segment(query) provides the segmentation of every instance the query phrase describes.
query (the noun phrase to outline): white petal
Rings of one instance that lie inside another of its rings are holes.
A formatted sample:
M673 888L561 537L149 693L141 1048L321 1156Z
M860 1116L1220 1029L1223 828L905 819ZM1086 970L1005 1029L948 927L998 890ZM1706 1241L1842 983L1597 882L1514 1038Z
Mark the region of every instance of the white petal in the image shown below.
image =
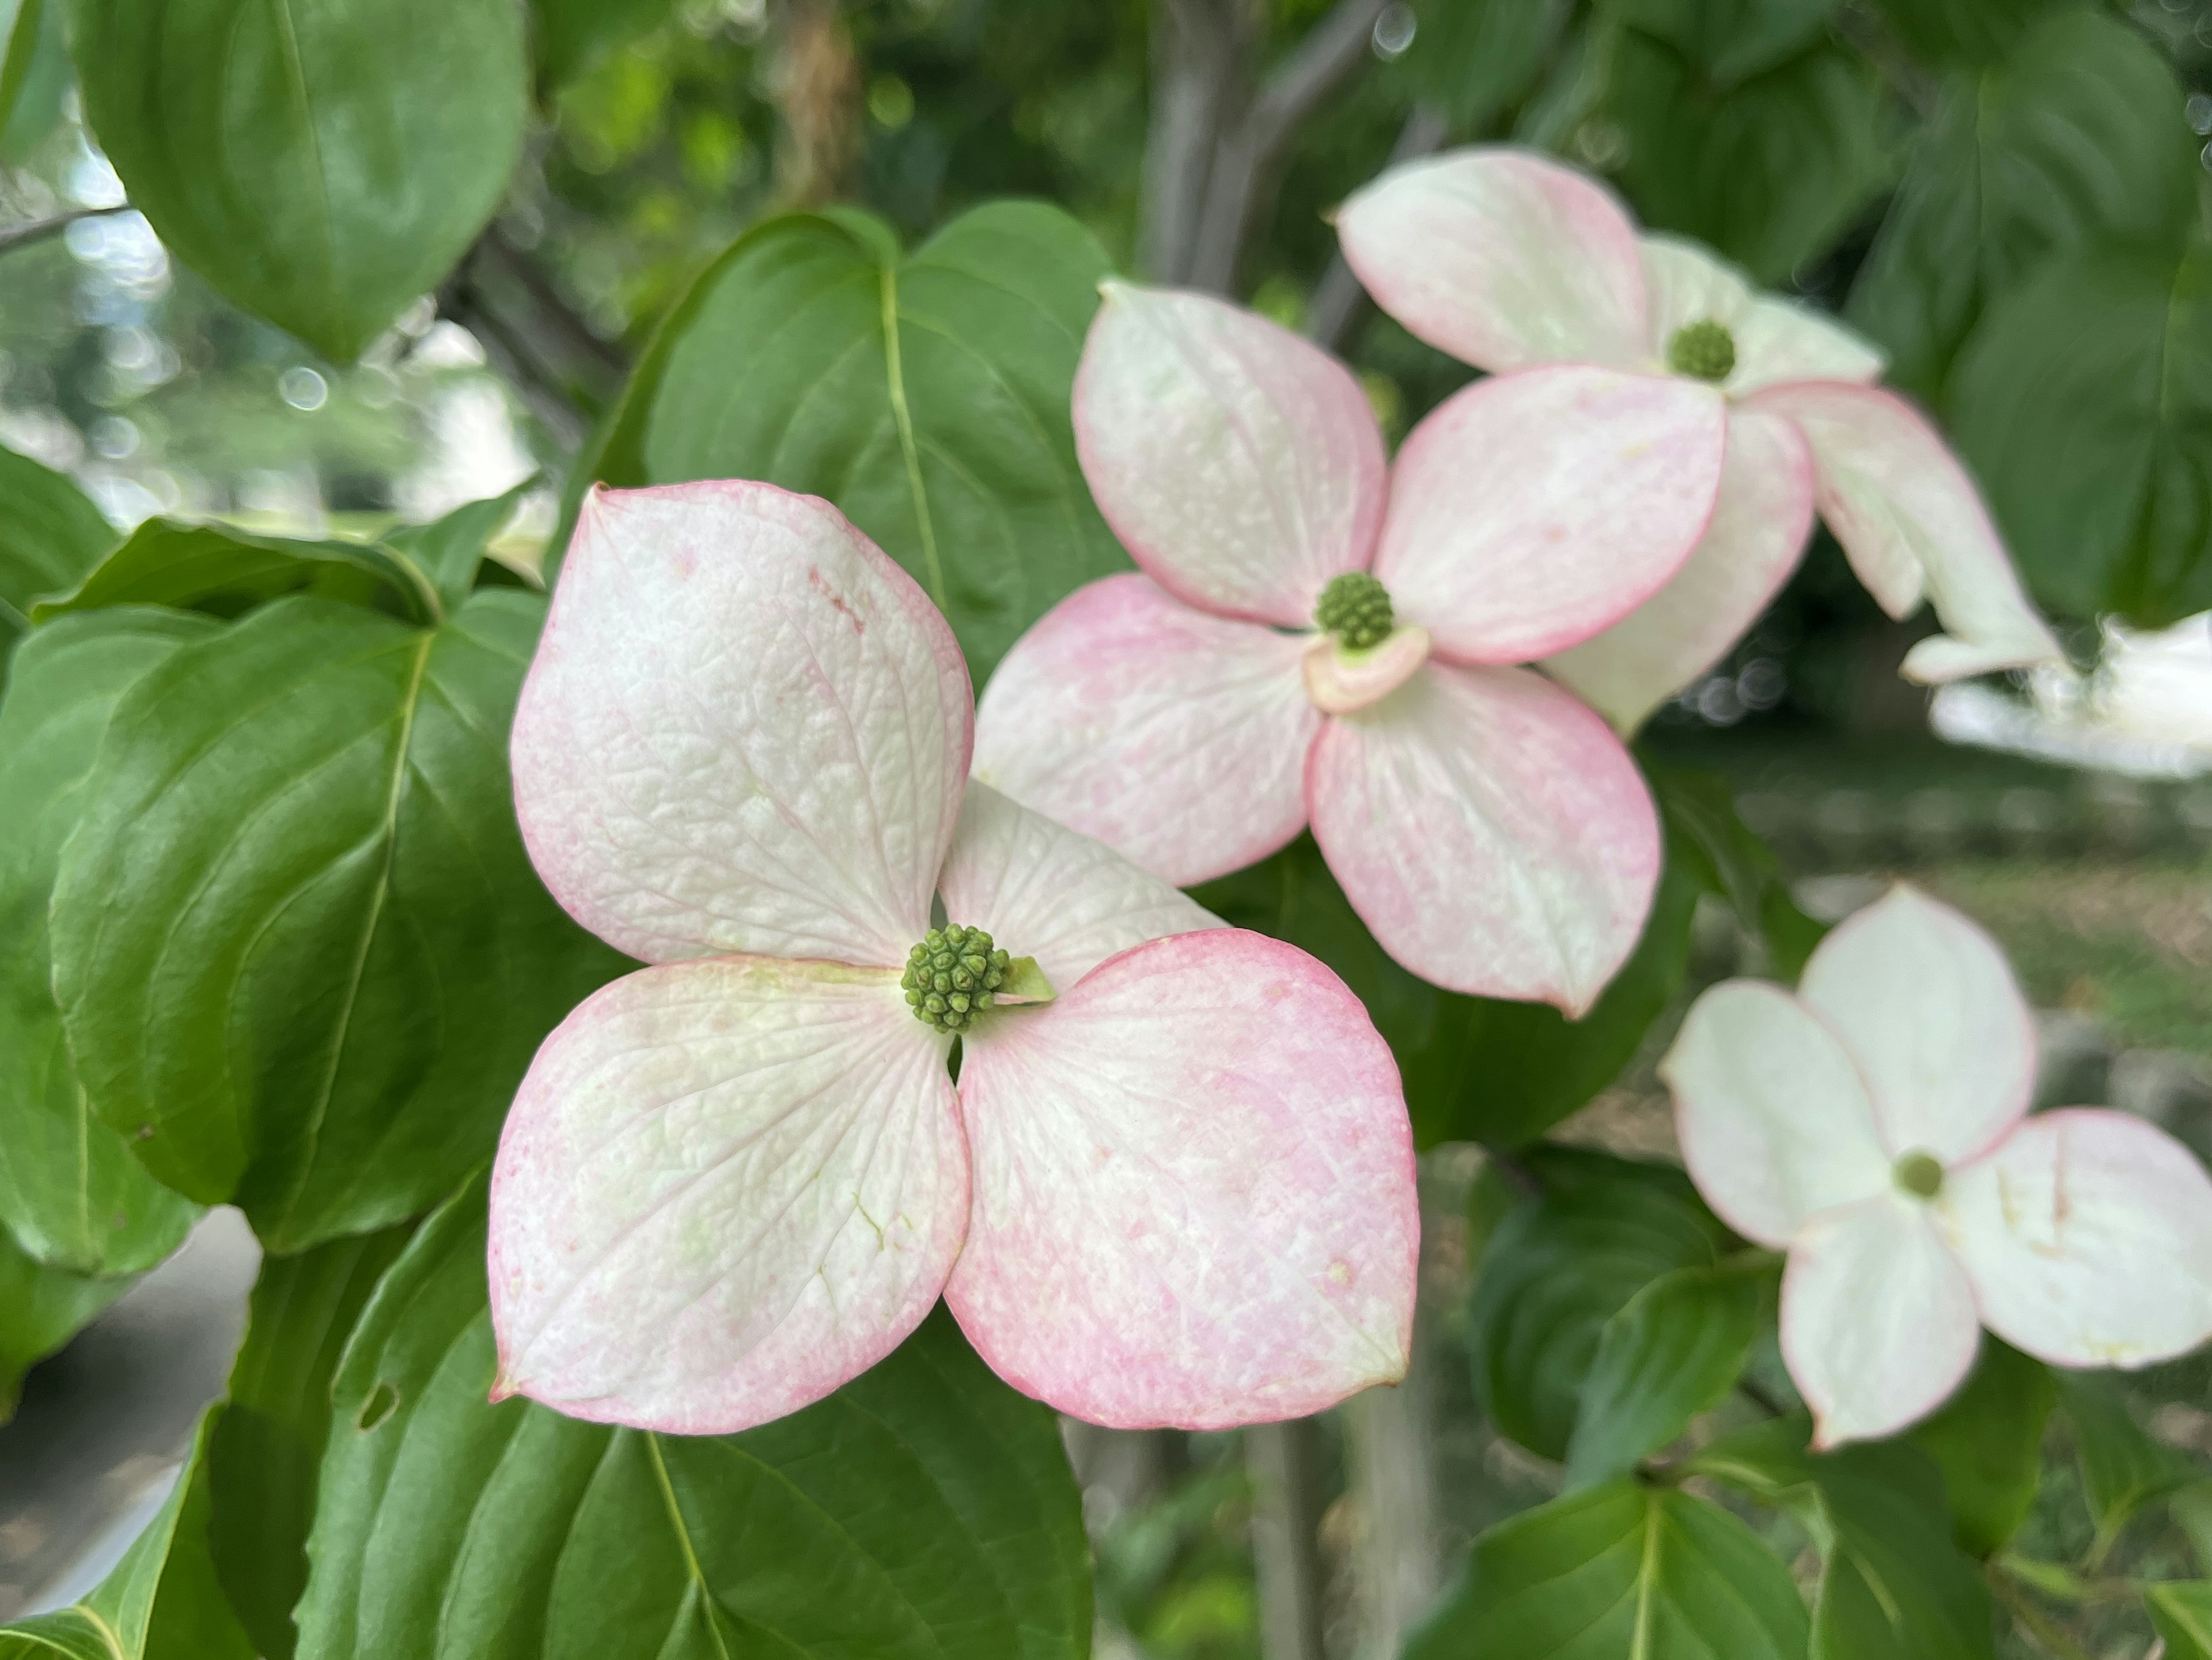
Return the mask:
M1733 397L1784 380L1825 380L1870 383L1879 378L1885 362L1880 352L1832 319L1813 309L1754 289L1740 271L1698 245L1668 235L1646 235L1642 241L1654 361L1663 364L1668 345L1677 329L1701 320L1717 321L1729 330L1735 344L1735 367L1723 386Z

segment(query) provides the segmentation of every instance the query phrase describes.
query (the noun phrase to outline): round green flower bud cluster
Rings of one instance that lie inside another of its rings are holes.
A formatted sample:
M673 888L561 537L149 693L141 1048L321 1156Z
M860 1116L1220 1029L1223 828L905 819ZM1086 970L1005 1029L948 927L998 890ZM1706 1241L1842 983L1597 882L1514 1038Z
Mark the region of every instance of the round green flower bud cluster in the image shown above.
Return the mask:
M1315 623L1319 629L1337 635L1346 648L1364 650L1381 643L1391 633L1395 624L1393 608L1387 591L1380 581L1364 572L1345 572L1333 578L1324 589L1316 609Z
M1669 368L1678 374L1715 383L1725 380L1736 366L1736 348L1731 332L1719 322L1707 318L1685 325L1675 331L1668 344L1667 354Z
M967 1031L979 1013L992 1006L997 989L1006 982L1010 966L1009 952L995 948L992 936L983 929L955 926L933 929L912 950L902 981L906 1000L918 1018L941 1031L957 1033Z

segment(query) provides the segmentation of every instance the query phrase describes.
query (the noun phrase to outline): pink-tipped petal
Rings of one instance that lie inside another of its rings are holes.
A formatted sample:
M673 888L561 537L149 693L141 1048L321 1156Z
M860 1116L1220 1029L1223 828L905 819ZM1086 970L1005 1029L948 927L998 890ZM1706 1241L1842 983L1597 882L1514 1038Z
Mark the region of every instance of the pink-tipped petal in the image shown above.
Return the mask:
M1336 574L1366 568L1382 514L1387 465L1382 436L1364 392L1341 362L1268 319L1206 295L1109 283L1091 328L1073 391L1078 458L1102 514L1141 568L1170 592L1205 611L1294 627L1307 627L1321 591Z
M1628 368L1644 362L1645 325L1643 267L1633 222L1613 195L1589 178L1533 153L1504 148L1473 148L1394 167L1348 199L1335 222L1346 259L1382 308L1419 338L1478 367L1498 373L1547 362L1582 362Z
M1928 1414L1954 1390L1970 1370L1978 1347L1979 1330L1972 1291L1925 1207L1892 1192L1821 1214L1810 1220L1790 1247L1780 1299L1780 1341L1789 1374L1815 1415L1814 1449L1887 1436Z
M1903 884L1830 932L1814 951L1802 976L1798 996L1842 1042L1868 1085L1881 1140L1893 1158L1919 1150L1947 1165L1984 1151L2027 1111L2038 1061L2033 1016L1999 946L1971 919Z
M1986 1156L1949 1172L1937 1205L1989 1328L2017 1347L2053 1364L2076 1367L2139 1366L2189 1352L2212 1336L2212 1181L2191 1152L2155 1127L2119 1112L2078 1109L2042 1114L2027 1120Z
M903 1004L895 970L757 958L728 958L647 969L611 984L580 1006L540 1049L507 1122L491 1187L489 1281L503 1387L578 1417L686 1434L726 1433L776 1418L818 1399L891 1352L934 1304L962 1242L968 1205L968 1163L941 1039Z
M1463 389L1424 419L1401 447L1375 568L1400 621L1428 628L1438 654L1464 663L1515 665L1580 643L1632 611L1678 573L1708 527L1720 485L1727 438L1727 404L1715 390L1688 380L1566 366L1495 377Z
M1407 1365L1419 1231L1411 1136L1395 1062L1358 1000L1328 970L1290 946L1243 931L1216 930L1157 941L1111 958L1047 1008L992 1014L969 1037L959 1089L975 1177L969 1238L945 1294L981 1357L1015 1386L1075 1416L1109 1426L1216 1428L1316 1413L1367 1385L1398 1380Z
M1866 1088L1837 1037L1784 989L1766 982L1737 979L1709 988L1696 1000L1658 1071L1674 1095L1678 1138L1686 1168L1711 1207L1737 1232L1769 1247L1784 1247L1814 1214L1889 1190L1893 1162L1880 1143Z
M1650 322L1650 346L1655 363L1665 363L1668 344L1678 329L1703 320L1716 321L1729 330L1735 349L1735 368L1722 385L1732 397L1786 380L1825 380L1869 383L1878 380L1885 365L1881 354L1832 319L1802 305L1756 292L1737 269L1696 244L1669 236L1647 234L1642 242Z
M624 952L653 962L740 952L895 964L927 928L935 877L956 820L969 753L972 715L966 669L950 629L911 579L824 502L755 483L712 482L588 495L514 721L511 751L520 820L534 865L553 893L577 919Z
M1547 671L1583 698L1625 733L1633 733L1659 704L1696 680L1727 654L1761 614L1795 569L1810 533L1814 512L1814 471L1809 448L1794 423L1778 416L1739 406L1729 413L1728 448L1717 504L1707 532L1678 575L1639 608L1599 635L1544 661Z
M1383 703L1329 721L1310 754L1307 781L1315 836L1350 902L1391 957L1426 980L1468 994L1553 1002L1575 1016L1587 1010L1636 944L1662 861L1659 825L1649 793L1626 749L1597 716L1561 689L1527 671L1460 668L1432 662Z
M1302 670L1308 696L1316 708L1328 714L1352 713L1382 701L1418 672L1431 654L1431 639L1426 630L1414 626L1397 629L1374 647L1361 650L1349 650L1334 635L1314 636L1303 655Z
M984 783L971 782L939 887L950 921L983 928L1012 957L1034 957L1056 991L1065 993L1105 958L1152 939L1224 926L1219 920L1166 882L1140 869L1102 843L1022 806Z
M975 775L1018 801L1100 841L1170 883L1184 886L1243 867L1289 842L1304 825L1304 758L1321 721L1301 684L1300 659L1307 640L1198 611L1134 574L1105 578L1068 596L1018 642L986 686L978 716Z
M1810 441L1819 471L1819 508L1866 587L1893 617L1908 616L1925 593L1946 631L1913 645L1903 665L1906 678L1929 684L2002 668L2062 660L2063 651L2028 602L1973 483L1925 417L1898 395L1882 389L1831 381L1803 381L1772 386L1753 395L1753 403L1796 420Z

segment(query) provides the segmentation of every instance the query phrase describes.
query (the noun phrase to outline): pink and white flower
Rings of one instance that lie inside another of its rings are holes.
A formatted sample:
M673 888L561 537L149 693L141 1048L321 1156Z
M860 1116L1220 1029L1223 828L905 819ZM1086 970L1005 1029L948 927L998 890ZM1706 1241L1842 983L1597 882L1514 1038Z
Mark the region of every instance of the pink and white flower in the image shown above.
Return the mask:
M1745 1237L1788 1252L1780 1310L1783 1353L1792 1378L1815 1414L1819 1445L1887 1435L1937 1407L1968 1371L1984 1326L2021 1350L2062 1367L2139 1366L2189 1351L2212 1336L2212 1180L2189 1151L2150 1123L2119 1112L2074 1107L2027 1116L2037 1058L2031 1014L1995 941L1958 913L1904 885L1834 929L1813 954L1795 996L1771 983L1738 979L1701 996L1660 1070L1674 1091L1680 1146L1692 1178L1718 1215Z
M1450 398L1415 428L1392 465L1368 399L1342 364L1267 320L1206 297L1111 283L1091 326L1073 393L1078 456L1101 510L1141 569L1079 589L1018 641L983 693L977 734L976 776L1181 885L1225 874L1280 848L1308 824L1347 897L1391 956L1440 986L1585 1010L1635 945L1662 862L1657 815L1635 764L1606 724L1565 690L1515 665L1558 654L1610 626L1670 581L1705 530L1718 489L1726 430L1723 398L1704 384L1589 366L1549 368L1484 381Z
M825 502L753 483L708 483L588 497L520 702L512 742L518 806L532 859L553 892L582 923L649 965L596 993L544 1043L508 1117L492 1180L489 1278L503 1394L522 1393L574 1416L692 1434L736 1431L805 1406L889 1353L943 1295L981 1355L1016 1387L1097 1423L1212 1426L1309 1414L1406 1367L1419 1237L1410 1134L1394 1061L1354 996L1322 965L1282 943L1232 929L1105 848L967 781L974 715L966 669L950 630L911 580ZM958 927L987 933L932 932L933 897ZM955 1031L965 1044L957 1090L946 1067Z
M1336 220L1345 258L1383 309L1422 340L1492 373L1574 362L1651 376L1687 376L1717 386L1729 398L1727 467L1711 530L1679 575L1641 607L1607 630L1550 657L1544 666L1627 732L1724 655L1780 589L1807 544L1816 506L1869 593L1893 617L1904 618L1928 599L1947 632L1916 643L1904 662L1905 676L1927 684L2060 659L2059 647L2026 599L1974 485L1926 418L1903 398L1879 387L1881 354L1832 320L1782 299L1753 292L1741 273L1694 243L1643 234L1612 194L1585 176L1530 152L1475 147L1395 167L1349 199Z

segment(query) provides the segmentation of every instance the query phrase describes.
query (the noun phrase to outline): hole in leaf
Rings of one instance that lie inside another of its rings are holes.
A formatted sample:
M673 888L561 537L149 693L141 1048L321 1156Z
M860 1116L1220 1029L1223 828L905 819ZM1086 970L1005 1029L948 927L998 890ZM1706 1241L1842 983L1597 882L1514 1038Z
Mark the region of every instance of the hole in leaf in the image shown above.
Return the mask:
M358 1428L364 1432L373 1431L391 1417L400 1402L397 1388L387 1382L380 1382L365 1400L356 1420Z

